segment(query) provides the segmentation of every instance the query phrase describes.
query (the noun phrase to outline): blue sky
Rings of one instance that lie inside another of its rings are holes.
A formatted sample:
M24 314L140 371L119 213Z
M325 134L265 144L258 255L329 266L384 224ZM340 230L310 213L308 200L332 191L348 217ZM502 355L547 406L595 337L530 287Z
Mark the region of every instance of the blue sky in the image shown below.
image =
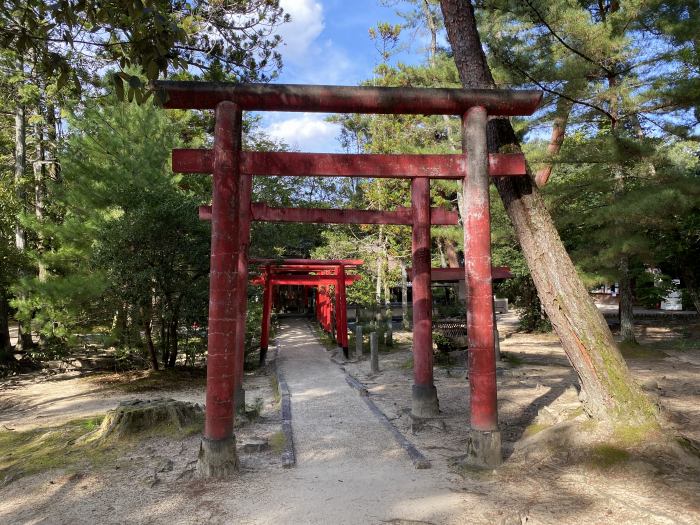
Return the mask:
M285 65L277 82L286 83L354 85L371 77L378 60L378 53L368 35L368 29L380 22L400 23L394 8L382 7L377 0L280 0L280 4L291 17L291 22L282 26L279 31L284 41L281 51ZM337 125L325 122L325 115L309 113L265 113L263 121L264 131L273 137L282 140L295 150L317 152L336 152L341 150L336 138L339 130ZM420 60L420 42L415 42L413 51L408 50L395 57L405 62Z

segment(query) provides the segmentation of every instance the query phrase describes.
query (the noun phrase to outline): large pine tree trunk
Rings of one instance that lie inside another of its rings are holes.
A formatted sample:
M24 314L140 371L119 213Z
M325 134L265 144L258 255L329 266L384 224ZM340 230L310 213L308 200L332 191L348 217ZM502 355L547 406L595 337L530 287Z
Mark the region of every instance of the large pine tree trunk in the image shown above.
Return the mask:
M579 377L586 408L592 416L601 419L644 425L654 421L656 412L652 405L632 378L625 362L616 346L605 320L592 301L564 247L543 200L530 176L524 177L500 177L495 183L517 235L544 308L547 313L568 357ZM463 85L472 88L494 88L495 84L483 51L471 2L467 0L440 0L448 36ZM519 144L508 119L494 119L489 124L489 148L491 152L519 150Z

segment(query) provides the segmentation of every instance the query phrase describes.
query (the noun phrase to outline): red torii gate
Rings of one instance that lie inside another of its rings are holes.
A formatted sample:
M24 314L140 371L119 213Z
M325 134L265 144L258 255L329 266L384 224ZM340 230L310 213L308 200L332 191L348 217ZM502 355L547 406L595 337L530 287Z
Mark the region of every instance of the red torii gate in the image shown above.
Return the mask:
M430 225L444 213L430 208L430 178L458 179L464 181L464 237L470 379L471 428L468 454L474 464L492 467L501 462L501 441L497 423L496 380L493 331L490 242L489 176L526 175L526 168L523 154L488 154L486 128L489 117L533 114L542 97L540 90L441 89L250 84L162 81L154 83L167 109L215 109L216 119L213 150L175 150L172 155L174 172L213 174L212 210L200 210L203 215L211 214L212 230L206 412L205 428L198 461L198 475L220 477L230 475L239 468L233 431L234 396L241 395L248 273L248 253L251 220L404 224L412 224L414 381L412 414L419 418L438 414L437 394L433 382L430 273ZM242 110L396 114L455 115L462 117L462 155L353 155L242 151ZM362 210L303 210L281 209L250 203L253 176L339 176L411 179L411 211L369 212Z
M327 287L335 285L336 303L336 341L343 350L345 357L348 357L347 303L346 287L359 280L360 276L347 274L345 270L354 269L363 264L363 260L330 260L288 259L279 261L268 259L253 259L251 263L261 265L262 271L260 275L251 280L252 284L264 286L263 303L263 315L261 325L260 348L260 363L264 363L268 349L273 287L284 285L301 285L305 287L316 287L316 318L327 332L332 332L332 317L331 302Z

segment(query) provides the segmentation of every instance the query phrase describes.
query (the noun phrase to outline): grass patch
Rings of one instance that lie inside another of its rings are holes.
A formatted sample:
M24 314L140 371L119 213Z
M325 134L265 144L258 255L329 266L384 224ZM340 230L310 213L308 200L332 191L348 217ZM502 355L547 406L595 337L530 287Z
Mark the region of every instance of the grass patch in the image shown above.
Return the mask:
M630 457L630 453L625 449L608 444L600 444L593 447L588 462L594 467L602 469L609 469L621 463L628 461Z
M625 359L662 359L666 357L666 354L659 349L655 349L651 347L640 344L636 342L625 341L618 344L621 353Z
M335 350L338 346L337 342L333 340L330 334L327 333L323 330L316 324L312 323L313 332L319 341L321 345L325 347L329 351Z
M112 461L120 455L120 448L113 445L101 445L81 439L98 429L104 417L101 416L74 420L58 427L37 429L26 431L0 431L0 480L10 480L55 468L71 468L77 470L86 466L98 466Z
M101 440L99 431L105 416L98 416L73 420L56 427L42 428L25 431L0 431L0 485L19 478L53 469L64 469L70 472L76 472L85 468L98 468L105 465L112 464L143 440L151 437L162 436L179 439L203 432L204 418L203 413L191 423L183 427L166 422L157 423L132 435L118 439L109 437Z
M270 383L273 395L274 404L278 407L281 401L281 396L278 378L276 374L272 374L269 378Z
M525 438L533 436L541 432L546 429L551 427L551 425L540 423L533 423L526 427L523 433L523 437Z
M615 425L613 432L613 436L617 442L624 446L631 446L636 445L648 439L659 432L659 426L657 421L653 420L642 424L630 424L628 423Z
M399 368L403 370L412 370L414 366L414 361L412 356L405 361L399 365Z
M513 366L520 366L524 364L524 360L519 356L513 353L509 352L501 352L501 360L506 362Z
M280 454L285 450L286 439L284 434L281 430L271 435L268 441L271 448L276 454Z
M144 371L134 371L119 373L102 374L93 376L89 380L95 384L128 393L137 393L167 390L180 390L189 388L202 387L206 386L206 369L196 367L186 368L182 367L157 371L150 370Z

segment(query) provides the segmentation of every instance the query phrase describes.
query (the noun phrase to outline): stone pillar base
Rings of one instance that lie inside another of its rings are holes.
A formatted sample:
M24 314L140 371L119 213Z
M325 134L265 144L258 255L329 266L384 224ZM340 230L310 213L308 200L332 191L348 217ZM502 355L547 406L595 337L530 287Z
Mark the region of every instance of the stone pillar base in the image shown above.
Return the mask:
M499 430L491 431L483 431L471 429L470 432L467 451L464 461L467 465L479 468L486 468L488 469L498 467L503 461L501 441L501 434Z
M439 404L436 389L434 385L414 385L412 387L412 416L415 418L431 418L439 415Z
M210 440L203 437L201 442L197 465L196 474L197 478L204 479L226 479L235 476L239 470L239 462L236 450L236 440L234 435L229 438L221 440Z

